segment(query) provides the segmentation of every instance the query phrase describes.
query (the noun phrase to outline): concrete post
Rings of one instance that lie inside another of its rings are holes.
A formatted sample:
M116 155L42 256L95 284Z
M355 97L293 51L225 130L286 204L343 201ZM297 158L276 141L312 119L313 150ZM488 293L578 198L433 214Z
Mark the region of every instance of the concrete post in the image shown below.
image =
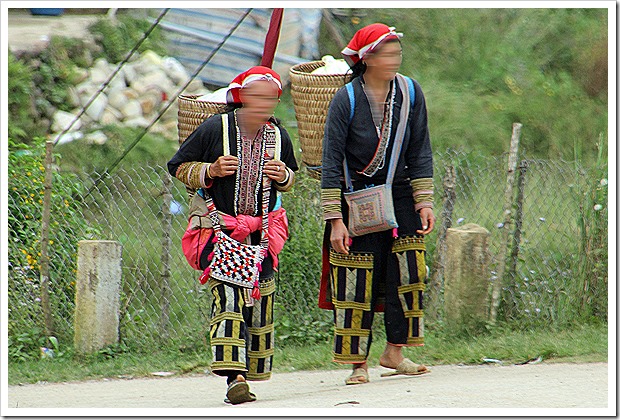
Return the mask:
M118 333L119 321L121 272L121 259L122 245L115 241L106 241L84 240L78 243L78 261L74 326L74 345L77 353L90 353L117 342L119 338Z
M446 242L446 261L444 277L444 293L445 315L446 324L453 330L477 330L485 324L488 318L489 302L488 244L490 232L485 228L475 224L467 224L460 227L447 229Z

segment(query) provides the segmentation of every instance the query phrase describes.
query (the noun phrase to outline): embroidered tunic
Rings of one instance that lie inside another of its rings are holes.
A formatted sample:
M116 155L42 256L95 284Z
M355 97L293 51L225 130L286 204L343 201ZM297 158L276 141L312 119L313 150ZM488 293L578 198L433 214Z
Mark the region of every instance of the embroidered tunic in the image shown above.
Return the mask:
M399 122L402 95L398 86L395 93L393 108L391 112L391 127L389 141L385 150L385 163L370 177L361 174L369 165L379 145L379 137L374 126L371 108L362 86L363 76L352 80L355 97L355 108L353 118L349 126L349 120L351 111L349 98L345 87L339 90L331 102L325 127L325 135L323 144L322 177L321 185L323 210L325 220L342 217L340 198L343 175L342 163L346 154L346 157L355 190L368 185L385 184L395 133ZM433 199L432 183L433 169L432 153L427 122L426 104L420 85L414 80L415 96L415 104L409 115L408 127L405 133L401 155L396 170L394 185L408 183L412 184L416 210L426 207L432 207ZM392 96L396 82L392 82L388 96Z
M237 174L216 179L208 190L214 201L216 208L220 211L233 216L237 215L237 207L240 214L246 214L259 217L261 212L260 206L262 194L257 165L251 162L259 162L257 155L261 139L242 139L240 148L236 140L237 136L233 112L228 112L230 151L231 155L239 157L241 161L241 171L239 175L239 185L237 185ZM223 153L222 128L221 116L217 115L209 118L198 127L186 140L168 163L168 169L171 175L175 177L181 164L188 162L215 162ZM292 143L286 130L278 125L281 133L281 159L291 171L298 171L298 166L294 156ZM288 186L272 182L272 192L270 196L269 212L273 210L276 202L276 190L285 190ZM195 180L199 185L189 185L198 188L207 186L200 184L200 180ZM201 174L200 170L196 170L196 174Z

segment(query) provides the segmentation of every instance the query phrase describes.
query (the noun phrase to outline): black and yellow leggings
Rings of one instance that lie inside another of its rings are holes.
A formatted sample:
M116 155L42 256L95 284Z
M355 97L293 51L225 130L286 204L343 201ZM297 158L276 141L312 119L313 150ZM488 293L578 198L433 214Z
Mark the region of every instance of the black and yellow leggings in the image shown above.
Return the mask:
M334 361L342 363L361 363L367 360L372 338L372 326L375 309L379 304L384 307L384 322L388 344L399 346L419 346L424 344L423 303L424 282L426 277L425 248L423 237L412 235L393 239L390 232L382 232L355 238L347 256L330 250L330 277L335 326L334 341Z
M223 376L230 376L232 372L241 372L250 380L265 380L270 378L274 348L273 301L275 289L275 282L274 277L260 281L261 299L253 306L244 306L243 289L237 286L210 279L208 285L213 295L213 300L210 324L210 338L213 356L211 369L213 373Z

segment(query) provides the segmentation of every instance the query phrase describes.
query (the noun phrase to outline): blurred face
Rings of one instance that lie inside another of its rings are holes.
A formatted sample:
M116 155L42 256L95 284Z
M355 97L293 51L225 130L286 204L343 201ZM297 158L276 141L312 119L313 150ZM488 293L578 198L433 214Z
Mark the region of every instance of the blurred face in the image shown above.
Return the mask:
M370 77L375 77L379 79L388 81L393 79L398 71L402 62L402 50L400 42L396 41L389 41L380 44L375 50L365 56L363 60L364 60L367 66L366 75Z
M279 102L278 91L277 85L273 82L265 80L257 80L246 85L239 93L240 100L243 103L244 113L250 116L266 120L273 115L274 110Z

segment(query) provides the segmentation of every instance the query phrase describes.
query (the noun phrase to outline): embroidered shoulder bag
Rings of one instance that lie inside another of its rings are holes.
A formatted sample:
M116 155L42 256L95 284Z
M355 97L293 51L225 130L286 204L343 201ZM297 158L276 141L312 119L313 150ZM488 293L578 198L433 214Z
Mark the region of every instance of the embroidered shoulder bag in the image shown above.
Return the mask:
M217 210L210 195L205 191L205 199L215 236L215 245L213 253L209 256L210 264L202 275L246 288L253 289L251 295L253 299L260 299L259 278L262 262L268 251L268 209L271 185L271 179L263 174L262 181L263 192L262 197L262 219L261 240L259 245L252 245L239 242L224 233L221 228ZM265 153L261 154L260 166L264 166L266 156L273 156L277 141L270 135L265 140ZM227 121L223 115L224 136L228 135Z
M394 210L392 191L392 184L401 150L410 109L413 100L410 94L413 90L411 79L396 74L403 97L401 109L399 124L396 132L385 184L354 191L346 159L344 159L344 175L347 191L343 194L349 208L348 230L351 237L359 236L371 233L383 231L398 227ZM352 85L348 84L347 88L351 102L351 116L354 108Z

